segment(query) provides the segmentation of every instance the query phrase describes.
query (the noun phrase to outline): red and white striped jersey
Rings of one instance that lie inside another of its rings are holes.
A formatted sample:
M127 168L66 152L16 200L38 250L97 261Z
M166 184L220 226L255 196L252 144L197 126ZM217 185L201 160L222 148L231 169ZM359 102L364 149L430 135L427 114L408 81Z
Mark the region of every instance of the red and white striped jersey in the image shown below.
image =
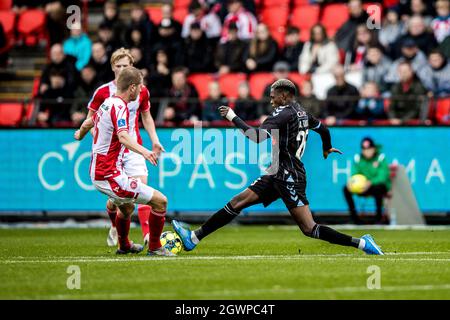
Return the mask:
M91 180L103 180L120 175L122 171L122 163L123 155L126 149L119 141L118 135L121 131L125 131L129 132L129 110L125 101L121 97L113 96L103 101L98 110L92 117L94 124L92 151L90 171Z
M143 85L141 91L137 99L128 103L129 115L129 133L138 143L142 145L142 139L139 132L139 127L138 125L140 112L145 112L150 110L150 95L148 89ZM97 111L103 102L108 98L116 94L117 88L115 81L111 81L103 85L96 89L92 98L88 104L88 109L93 111Z
M228 32L230 23L234 22L237 26L238 30L238 38L242 40L251 40L254 36L256 29L257 25L257 21L254 15L250 12L243 8L238 11L239 12L233 13L229 13L225 18L223 26L222 33L220 41L223 43L228 40Z

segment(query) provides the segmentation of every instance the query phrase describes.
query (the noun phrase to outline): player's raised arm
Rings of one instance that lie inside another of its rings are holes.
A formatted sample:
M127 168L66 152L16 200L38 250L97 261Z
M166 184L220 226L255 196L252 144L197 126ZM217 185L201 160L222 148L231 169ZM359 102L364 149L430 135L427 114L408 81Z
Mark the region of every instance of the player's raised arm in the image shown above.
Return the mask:
M267 139L270 135L267 130L261 128L257 128L250 126L243 120L238 116L235 113L230 107L226 106L219 106L218 110L221 116L225 118L234 124L237 128L241 129L246 137L255 142L259 143Z
M157 153L153 152L142 146L138 143L131 137L127 131L120 131L118 134L119 142L124 145L128 149L141 155L151 163L156 166L157 165L158 157Z
M93 117L88 117L82 124L80 128L75 132L74 137L77 140L82 140L85 136L94 126L94 122L92 118Z
M308 120L310 128L321 136L323 153L324 158L327 159L328 155L335 152L341 154L343 153L339 150L332 147L331 138L330 132L326 125L320 122L320 121L308 114Z

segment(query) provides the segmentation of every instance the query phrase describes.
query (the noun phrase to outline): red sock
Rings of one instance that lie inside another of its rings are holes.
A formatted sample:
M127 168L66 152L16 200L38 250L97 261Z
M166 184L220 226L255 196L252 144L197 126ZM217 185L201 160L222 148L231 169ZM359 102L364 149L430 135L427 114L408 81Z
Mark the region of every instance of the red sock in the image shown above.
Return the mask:
M151 209L151 207L147 205L138 205L138 216L142 231L143 237L144 237L150 232L149 221Z
M150 233L149 249L151 250L155 250L161 247L160 236L162 232L164 227L165 217L166 212L165 211L161 212L156 211L152 209L151 212L149 219Z
M115 210L111 210L107 207L106 209L112 225L112 227L116 227L116 221L117 209Z
M121 249L128 249L131 245L128 237L129 233L131 219L130 218L126 219L122 218L118 215L116 217L116 226L118 235L118 239L119 245Z

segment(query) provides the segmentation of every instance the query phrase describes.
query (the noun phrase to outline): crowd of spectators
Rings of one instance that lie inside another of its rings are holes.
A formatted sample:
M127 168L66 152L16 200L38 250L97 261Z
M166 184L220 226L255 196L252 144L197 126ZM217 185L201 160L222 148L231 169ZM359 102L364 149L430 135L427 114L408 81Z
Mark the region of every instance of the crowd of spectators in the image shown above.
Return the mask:
M300 29L288 25L283 46L273 38L269 27L258 20L253 1L239 0L220 1L192 0L183 24L174 19L172 5L163 4L161 23L155 24L143 6L138 3L131 4L130 19L121 19L120 7L113 1L105 1L103 21L99 24L96 35L89 37L80 26L73 26L69 34L59 41L61 35L54 35L49 55L50 61L43 71L39 92L42 102L38 122L45 126L62 121L78 124L87 113L81 100L87 101L98 85L113 80L109 59L113 51L121 47L129 48L143 73L151 94L153 117L174 125L188 121L210 121L221 120L215 110L221 104L231 104L244 120L263 120L271 110L267 102L270 90L269 85L264 92L264 100L253 99L248 82L236 83L238 96L232 101L224 95L218 81L207 83L209 96L203 101L199 101L196 87L187 80L191 73L211 73L217 77L231 73L273 72L275 78L287 77L293 72L310 75L298 89L299 98L311 113L323 119L330 125L338 124L347 119L362 120L385 120L394 125L422 117L427 98L450 96L450 20L448 0L425 1L421 0L400 1L397 6L384 8L381 29L371 29L367 23L368 16L360 0L348 0L349 19L333 35L321 24L313 25L307 42L300 41ZM76 98L73 103L65 103L70 98Z

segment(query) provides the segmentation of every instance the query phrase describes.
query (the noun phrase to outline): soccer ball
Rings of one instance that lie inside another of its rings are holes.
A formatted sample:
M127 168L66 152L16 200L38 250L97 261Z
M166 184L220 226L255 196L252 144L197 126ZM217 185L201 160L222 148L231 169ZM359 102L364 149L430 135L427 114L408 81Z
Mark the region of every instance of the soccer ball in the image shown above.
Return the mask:
M177 254L182 251L182 242L179 236L175 233L171 231L166 231L162 233L160 237L161 245L171 252L175 254Z
M348 188L351 193L353 193L360 194L364 192L366 185L368 181L366 177L365 176L360 174L356 174L351 177L348 182Z

